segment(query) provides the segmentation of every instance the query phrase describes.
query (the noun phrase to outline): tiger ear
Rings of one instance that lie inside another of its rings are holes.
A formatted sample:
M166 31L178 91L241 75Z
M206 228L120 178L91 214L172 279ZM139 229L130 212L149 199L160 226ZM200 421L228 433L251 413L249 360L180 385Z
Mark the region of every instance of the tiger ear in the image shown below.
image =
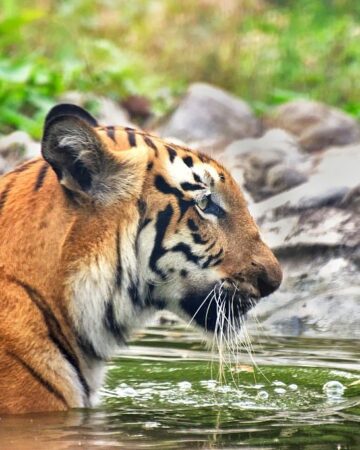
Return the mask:
M126 152L118 157L107 149L94 128L95 119L89 119L90 115L76 106L76 114L72 114L75 110L63 109L61 104L60 107L56 107L48 114L45 124L42 142L42 154L44 158L51 166L55 172L61 184L68 190L82 198L87 197L102 203L109 203L117 199L130 197L137 194L139 184L135 178L138 171L138 162L132 157L127 157Z
M51 121L60 116L68 116L77 117L88 123L90 126L95 127L99 125L96 119L88 112L82 108L76 105L72 104L63 103L55 106L50 110L45 119L45 129L49 125Z

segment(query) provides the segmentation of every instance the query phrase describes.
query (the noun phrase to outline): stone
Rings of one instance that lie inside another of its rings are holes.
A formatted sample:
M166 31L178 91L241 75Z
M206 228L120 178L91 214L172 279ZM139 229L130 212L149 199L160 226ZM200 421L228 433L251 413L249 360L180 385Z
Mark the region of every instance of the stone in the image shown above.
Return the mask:
M277 107L264 117L263 123L268 128L278 127L288 131L298 137L299 143L305 151L310 152L318 151L331 146L340 146L360 142L360 124L354 118L342 111L319 102L308 100L295 100Z
M314 337L322 337L360 338L360 281L359 277L360 257L360 220L359 207L360 189L359 178L360 156L360 144L343 147L335 147L324 152L320 155L309 176L308 181L294 188L258 203L249 204L250 210L259 224L263 240L273 249L279 259L284 272L284 278L280 290L260 302L253 312L260 323L264 333L272 334ZM251 320L248 326L255 332L257 327L255 320Z
M273 129L268 131L261 137L238 140L230 144L219 157L220 161L228 168L236 180L251 196L255 201L259 201L299 185L305 182L314 163L313 159L302 152L294 136L284 130L278 129Z
M0 157L0 175L1 175L7 172L8 170L8 165L5 159L1 156Z
M358 186L359 182L360 152L360 144L343 147L335 147L323 152L320 158L313 167L312 172L307 182L288 191L282 193L250 206L252 213L260 220L264 220L265 215L269 218L275 219L299 213L306 210L324 207L325 206L345 206L345 200L350 191ZM337 214L341 214L340 210Z
M40 154L41 147L39 142L34 141L26 132L20 131L16 131L0 138L0 155L1 159L0 166L0 172L4 173L12 169L22 162L26 160L38 157Z
M350 190L343 198L341 206L348 209L350 208L360 213L360 184Z
M196 83L191 85L188 91L175 110L165 122L160 127L158 131L160 136L168 138L176 138L180 139L188 144L196 144L204 149L211 148L222 148L227 144L237 139L256 136L259 132L260 128L259 122L246 102L216 87L203 83Z

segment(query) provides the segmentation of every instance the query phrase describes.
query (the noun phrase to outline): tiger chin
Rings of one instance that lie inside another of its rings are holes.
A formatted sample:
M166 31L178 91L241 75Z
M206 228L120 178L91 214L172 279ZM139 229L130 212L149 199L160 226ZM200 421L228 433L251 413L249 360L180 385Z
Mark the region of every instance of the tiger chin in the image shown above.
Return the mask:
M54 107L46 116L42 142L42 157L27 162L0 179L0 366L0 413L13 413L63 410L91 406L103 381L106 362L126 340L133 329L140 325L156 311L166 307L207 332L217 333L229 325L239 329L241 321L254 302L276 290L281 283L281 269L274 255L261 239L258 229L248 211L245 200L237 184L224 167L206 155L165 141L135 129L100 125L88 112L74 105L63 104Z

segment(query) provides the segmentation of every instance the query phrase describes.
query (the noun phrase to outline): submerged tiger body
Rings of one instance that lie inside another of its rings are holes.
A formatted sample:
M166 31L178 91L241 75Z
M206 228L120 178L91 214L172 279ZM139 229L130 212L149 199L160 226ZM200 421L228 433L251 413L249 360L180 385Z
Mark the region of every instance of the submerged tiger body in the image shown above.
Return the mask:
M281 273L277 260L262 241L239 188L225 168L207 156L166 142L142 132L128 128L99 126L93 117L74 105L58 105L49 113L45 124L41 158L30 161L2 177L0 189L0 413L59 410L92 405L103 380L105 363L126 340L131 330L140 325L157 310L166 308L195 323L210 335L219 332L219 309L225 318L220 326L239 328L241 320L256 300L274 291L280 285ZM213 301L215 289L222 291Z

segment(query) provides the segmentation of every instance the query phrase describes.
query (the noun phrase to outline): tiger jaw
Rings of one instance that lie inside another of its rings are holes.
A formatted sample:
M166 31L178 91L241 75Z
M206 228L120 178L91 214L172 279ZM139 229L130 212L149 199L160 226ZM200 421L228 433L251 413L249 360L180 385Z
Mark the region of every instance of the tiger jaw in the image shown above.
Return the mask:
M180 283L176 278L163 282L152 288L152 300L153 306L159 309L168 309L183 318L188 325L196 325L199 329L211 334L217 334L226 333L231 334L234 339L239 332L249 310L254 307L259 299L258 293L253 295L248 291L242 290L233 282L223 279L208 283L204 279L197 282Z
M189 318L190 323L194 323L201 327L204 331L216 334L227 333L234 335L239 331L248 311L256 304L256 299L242 293L236 288L225 287L224 282L215 284L212 289L206 291L189 293L180 303L181 308Z

